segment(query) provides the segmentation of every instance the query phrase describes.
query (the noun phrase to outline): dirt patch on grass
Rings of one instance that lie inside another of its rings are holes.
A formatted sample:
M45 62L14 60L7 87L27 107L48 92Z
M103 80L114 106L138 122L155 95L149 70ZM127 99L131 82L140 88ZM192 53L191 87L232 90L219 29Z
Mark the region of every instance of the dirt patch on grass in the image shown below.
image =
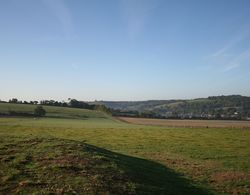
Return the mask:
M210 182L213 187L218 190L228 194L249 194L250 192L250 173L243 172L237 171L225 171L221 172L217 172L211 175Z
M234 181L249 180L250 182L250 174L242 172L236 171L225 171L223 172L218 172L212 175L211 180L213 182L219 183L230 182Z
M179 171L180 172L189 177L193 180L197 182L203 183L205 185L210 185L214 189L219 192L227 194L250 194L250 172L234 171L228 171L214 172L214 170L218 170L218 168L222 166L220 163L209 160L203 161L198 161L190 160L179 157L171 157L167 158L168 155L157 154L153 154L150 158L157 159L162 162L166 166Z
M15 145L21 146L19 145L25 146L29 145L27 146L33 146L38 144L44 141L42 140L44 139L38 138L33 138L35 139L30 139L24 140L17 142L17 144Z
M79 164L84 165L88 164L90 160L87 158L80 157L67 155L64 155L60 156L56 158L45 157L41 157L37 159L40 165L41 164L53 164L62 165L75 164Z

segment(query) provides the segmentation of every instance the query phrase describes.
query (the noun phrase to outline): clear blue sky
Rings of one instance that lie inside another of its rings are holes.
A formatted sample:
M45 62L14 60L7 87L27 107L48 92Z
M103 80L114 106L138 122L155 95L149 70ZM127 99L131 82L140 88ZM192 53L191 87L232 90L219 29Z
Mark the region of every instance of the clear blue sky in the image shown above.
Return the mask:
M238 94L250 96L250 0L244 0L149 0L28 0L2 0L0 4L0 99L5 100L15 97L25 100L35 100L48 99L65 100L70 97L82 100L139 100L206 97L213 95L219 95Z

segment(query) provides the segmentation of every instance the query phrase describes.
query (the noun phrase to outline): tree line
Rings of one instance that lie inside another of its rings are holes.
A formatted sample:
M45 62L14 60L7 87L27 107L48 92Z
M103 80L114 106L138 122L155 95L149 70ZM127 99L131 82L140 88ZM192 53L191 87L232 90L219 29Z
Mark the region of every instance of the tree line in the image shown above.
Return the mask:
M147 118L158 118L181 119L205 119L246 120L250 120L250 97L246 97L237 95L233 95L229 96L213 96L206 98L197 99L191 100L179 100L157 101L133 102L113 102L97 101L90 103L69 98L67 102L65 101L46 100L36 101L21 101L16 98L9 99L9 103L28 104L51 106L78 108L93 110L99 110L113 115L114 116L140 117Z

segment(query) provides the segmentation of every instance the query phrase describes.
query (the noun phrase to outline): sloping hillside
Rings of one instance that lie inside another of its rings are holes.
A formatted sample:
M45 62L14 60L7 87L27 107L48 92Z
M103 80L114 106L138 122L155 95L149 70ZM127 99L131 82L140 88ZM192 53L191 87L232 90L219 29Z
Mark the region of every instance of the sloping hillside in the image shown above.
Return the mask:
M104 105L108 107L116 110L127 111L137 111L140 113L146 112L150 112L156 116L170 117L183 118L204 118L222 118L245 119L250 117L250 97L243 96L237 95L232 95L230 96L215 96L206 98L202 98L190 100L153 100L147 101L125 102L121 102L101 101L96 103Z
M50 106L43 106L43 107L46 111L46 116L48 117L61 118L75 118L79 119L90 118L109 118L110 116L103 112L98 111L94 110L83 109L75 108L62 107ZM7 103L0 103L0 115L6 115L10 113L11 112L21 113L33 114L34 110L36 107L36 105L21 104Z

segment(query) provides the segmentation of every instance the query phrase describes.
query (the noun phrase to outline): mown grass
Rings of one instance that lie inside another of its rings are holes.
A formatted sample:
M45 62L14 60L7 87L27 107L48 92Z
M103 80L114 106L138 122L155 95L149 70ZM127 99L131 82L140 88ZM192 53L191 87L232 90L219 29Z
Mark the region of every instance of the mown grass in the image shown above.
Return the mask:
M95 173L104 180L104 184L98 184L99 187L90 187L89 194L95 194L94 189L99 189L101 193L118 194L111 190L119 190L122 185L126 193L145 194L187 194L226 193L239 193L246 194L250 192L250 150L249 146L250 140L250 129L204 128L177 128L137 125L127 124L109 117L105 118L88 117L83 119L72 119L42 118L38 119L28 118L0 118L1 156L1 190L18 189L22 191L20 181L46 181L46 177L39 180L35 180L36 176L22 178L23 172L18 172L20 179L14 178L8 180L9 170L15 175L16 170L15 165L18 155L27 156L31 155L33 160L49 156L55 160L48 163L58 167L58 159L73 155L89 158L93 162L92 169L96 169L97 163L103 167L115 167L113 171L114 177L105 181L102 171ZM51 171L52 175L62 174L67 180L54 179L55 184L50 180L45 184L49 186L45 192L52 192L56 193L55 189L60 189L68 193L67 181L74 177L69 183L72 189L78 189L82 192L88 193L78 186L77 181L83 186L91 186L92 180L85 175L76 175L71 171L59 173ZM32 169L32 174L48 173L50 169L38 170L39 161L33 161L20 170L27 170ZM22 147L23 140L42 140L36 145L29 145ZM95 163L94 156L109 158L107 162ZM116 177L122 178L121 181L124 185L117 183L117 187L112 187ZM28 189L23 190L40 190L36 185L30 189L30 184ZM94 154L84 148L89 146L94 150ZM74 165L74 157L69 163ZM51 189L51 185L59 186ZM3 153L9 149L10 153ZM80 168L83 173L85 168ZM15 144L13 147L7 144ZM76 160L77 164L82 164Z

